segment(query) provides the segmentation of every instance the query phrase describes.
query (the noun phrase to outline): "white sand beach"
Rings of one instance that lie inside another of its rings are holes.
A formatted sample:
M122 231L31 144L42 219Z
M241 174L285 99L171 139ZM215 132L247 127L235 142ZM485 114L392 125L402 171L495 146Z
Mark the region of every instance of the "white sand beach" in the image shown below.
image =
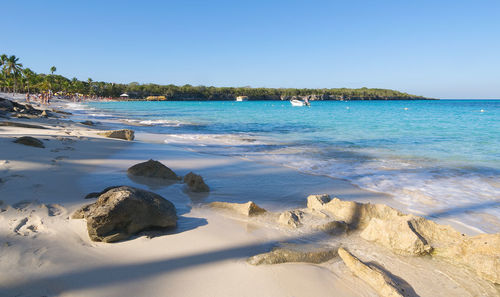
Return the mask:
M278 225L266 217L247 217L207 207L205 201L210 194L210 200L243 203L248 201L282 201L291 198L303 197L303 203L296 208L305 208L307 195L326 193L344 200L385 204L397 208L401 206L388 195L363 190L345 181L322 176L307 175L285 167L254 162L241 158L197 153L176 146L155 142L154 135L137 133L134 141L107 138L96 134L109 128L104 124L88 126L72 120L71 115L33 119L0 119L4 121L40 125L47 129L0 126L0 296L286 296L380 296L375 289L353 273L338 256L320 264L304 263L289 263L253 266L247 262L248 257L267 252L280 243L339 246L345 247L362 261L379 267L394 279L407 296L500 296L499 286L478 276L472 269L428 256L405 256L397 254L383 246L363 240L357 233L335 235L319 234L306 228L293 229ZM84 219L71 219L71 213L96 199L83 199L89 192L98 192L109 186L128 185L154 192L175 204L179 218L177 228L162 232L140 233L130 239L114 243L93 242L89 237ZM158 160L182 177L191 171L203 176L211 190L209 194L190 193L181 181L167 186L127 177L127 167L150 159ZM45 148L25 146L12 141L21 136L31 136L43 141ZM268 205L264 202L260 206L274 212L287 210L284 206ZM453 227L471 236L477 232L455 223ZM55 102L56 108L68 108L62 103ZM453 224L443 219L438 223Z

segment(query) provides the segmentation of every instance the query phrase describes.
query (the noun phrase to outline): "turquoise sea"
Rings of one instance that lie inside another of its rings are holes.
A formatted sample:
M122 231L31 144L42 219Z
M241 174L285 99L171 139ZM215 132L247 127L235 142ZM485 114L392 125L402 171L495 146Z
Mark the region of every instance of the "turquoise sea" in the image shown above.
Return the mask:
M284 165L304 172L345 179L365 189L388 193L417 213L426 214L460 208L473 214L479 212L486 214L478 218L471 216L470 220L484 220L494 225L484 228L500 230L500 100L435 100L429 101L352 101L348 102L326 101L312 102L311 107L294 107L287 101L208 102L107 102L86 104L83 112L95 120L118 119L125 124L134 125L133 130L160 134L165 143L188 147L195 150L213 154L234 155Z

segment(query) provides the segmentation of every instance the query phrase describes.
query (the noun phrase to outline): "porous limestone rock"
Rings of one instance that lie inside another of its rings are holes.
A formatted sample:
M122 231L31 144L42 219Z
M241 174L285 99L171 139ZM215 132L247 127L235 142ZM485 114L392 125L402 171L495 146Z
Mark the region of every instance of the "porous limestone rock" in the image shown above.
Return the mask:
M129 129L124 129L120 130L115 130L97 133L100 135L110 138L114 138L126 140L130 141L134 139L134 131Z
M324 204L329 202L331 199L329 195L327 194L321 194L319 195L309 195L307 198L307 208L311 209L312 210L318 210L322 209Z
M474 236L468 236L457 231L451 227L442 225L418 216L405 214L386 205L380 204L366 204L349 201L345 201L335 198L330 201L321 200L311 196L308 200L308 207L327 212L335 219L344 221L349 224L350 228L356 228L362 230L361 235L364 239L378 243L400 254L409 255L421 255L429 253L434 257L439 257L453 264L468 267L475 271L480 277L500 285L500 234L482 234Z
M328 233L332 235L337 235L346 233L348 230L348 226L345 222L341 221L329 221L329 222L318 224L313 226L313 229L319 230Z
M266 212L266 210L258 206L257 206L254 202L250 201L246 203L240 203L218 202L213 202L209 204L210 207L215 208L226 209L245 216L254 216L262 214Z
M177 217L175 207L171 202L156 194L151 192L127 186L114 187L99 196L98 200L94 204L87 205L78 210L73 214L72 218L85 218L87 221L87 227L89 236L93 241L114 242L126 239L138 232L153 228L167 228L176 226Z
M385 220L377 218L372 218L365 229L364 229L360 235L363 238L370 241L376 242L391 249L396 253L404 255L423 255L430 252L431 248L423 237L413 230L411 226L411 221L405 216L401 217L394 217L389 220Z
M184 176L184 181L190 190L194 192L209 192L210 190L208 186L205 183L202 177L202 176L196 174L192 172L191 172Z
M382 297L405 297L397 288L397 284L388 276L385 273L374 267L370 267L362 262L357 258L342 248L338 248L338 253L341 258L348 268L358 277L364 281L374 289Z
M319 264L327 261L333 258L337 255L337 249L332 247L317 247L305 245L287 245L275 248L270 252L257 255L250 257L247 261L248 263L253 265L272 264L277 264L291 262L301 262Z
M33 137L27 136L23 136L13 141L16 143L22 144L24 145L31 146L39 148L45 148L43 142Z
M285 211L281 213L278 219L278 223L282 225L287 226L292 228L296 228L300 226L301 224L301 220L304 214L305 213L299 210L292 210L290 211Z
M151 178L163 179L170 180L178 180L179 178L172 170L160 162L151 159L148 161L136 164L127 169L127 173L136 176Z

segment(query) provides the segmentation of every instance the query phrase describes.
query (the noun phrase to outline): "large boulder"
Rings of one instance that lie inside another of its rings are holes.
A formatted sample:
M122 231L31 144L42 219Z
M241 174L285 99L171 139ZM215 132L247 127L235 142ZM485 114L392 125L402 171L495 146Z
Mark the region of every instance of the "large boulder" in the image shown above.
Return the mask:
M33 137L27 136L23 136L13 141L16 143L39 148L45 148L43 142Z
M129 141L134 140L134 131L129 129L124 129L120 130L116 130L101 132L97 134L110 138L115 138L119 139L128 140Z
M178 180L179 178L173 171L166 166L160 162L151 159L151 160L144 162L136 164L127 169L127 173L136 176L151 178L163 179L168 180Z
M93 241L114 242L126 239L140 231L156 228L167 228L176 226L177 218L175 206L171 202L156 194L151 192L127 186L122 186L118 187L114 187L99 196L98 200L94 203L83 207L74 213L72 217L76 219L84 217L87 221L87 227L89 236Z
M358 277L364 281L372 287L380 296L387 297L405 297L398 289L398 285L386 274L382 271L374 267L370 267L362 262L357 258L342 248L338 248L338 253L341 258L348 268Z
M337 249L332 247L319 247L304 245L290 245L275 248L270 252L257 255L250 257L247 261L248 263L253 265L272 264L278 264L290 262L299 262L319 264L327 261L333 258L337 255Z
M260 207L250 200L249 202L245 203L240 203L218 202L213 202L208 205L213 208L225 209L236 213L241 215L248 216L254 216L262 214L266 212L266 210Z
M209 192L209 188L205 183L202 177L202 176L196 174L192 172L190 172L184 177L184 181L188 187L192 192Z

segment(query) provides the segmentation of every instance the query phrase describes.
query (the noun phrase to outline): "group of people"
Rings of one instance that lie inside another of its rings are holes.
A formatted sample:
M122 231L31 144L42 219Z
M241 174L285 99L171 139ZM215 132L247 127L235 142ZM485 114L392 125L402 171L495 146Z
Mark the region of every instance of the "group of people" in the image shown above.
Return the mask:
M26 101L31 104L31 100L35 100L39 102L40 104L45 105L50 105L50 100L52 99L53 95L51 91L46 91L48 92L37 93L39 94L34 94L26 93Z
M34 94L26 93L26 100L29 104L33 100L38 102L43 105L50 105L50 100L54 97L61 99L68 99L74 102L82 102L88 100L97 100L101 101L105 100L109 100L112 98L108 98L97 96L89 96L81 94L76 94L64 93L60 92L55 94L50 90L48 91L44 91L40 93Z

